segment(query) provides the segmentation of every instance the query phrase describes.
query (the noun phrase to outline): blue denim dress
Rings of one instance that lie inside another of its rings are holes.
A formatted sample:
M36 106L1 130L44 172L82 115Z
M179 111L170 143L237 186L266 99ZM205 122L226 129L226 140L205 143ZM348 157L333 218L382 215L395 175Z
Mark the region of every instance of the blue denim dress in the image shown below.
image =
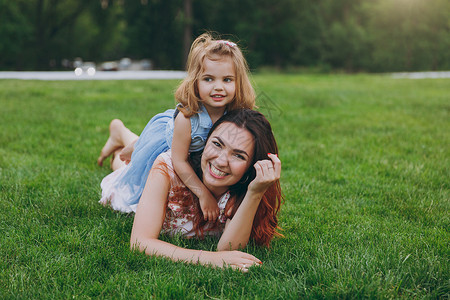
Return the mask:
M102 199L106 196L114 209L126 212L134 211L142 193L150 170L154 162L158 155L169 150L171 146L173 137L174 122L175 118L180 111L177 109L170 109L162 113L155 115L149 122L144 129L135 145L135 149L132 154L131 161L127 166L123 167L126 170L120 170L120 176L115 176L114 183L107 186L112 187L112 191L102 191ZM213 124L209 115L204 106L202 104L198 113L190 117L191 127L191 142L189 152L195 152L203 150L209 131ZM107 176L113 175L113 173Z

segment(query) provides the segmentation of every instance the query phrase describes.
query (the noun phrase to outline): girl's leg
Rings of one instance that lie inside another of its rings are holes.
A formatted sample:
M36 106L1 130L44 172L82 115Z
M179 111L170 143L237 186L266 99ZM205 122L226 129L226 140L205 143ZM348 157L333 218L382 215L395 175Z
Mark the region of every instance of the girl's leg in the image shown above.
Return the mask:
M99 157L97 163L101 166L104 160L113 153L118 154L122 148L134 143L137 140L138 136L132 132L127 128L125 126L121 120L115 119L111 121L109 127L110 135L106 143L102 149ZM114 171L116 166L119 166L119 164L113 161L120 161L119 156L115 154L111 162L111 166Z
M114 171L120 168L125 165L125 162L120 159L119 155L123 148L117 148L119 149L115 150L112 156L110 164L112 170Z

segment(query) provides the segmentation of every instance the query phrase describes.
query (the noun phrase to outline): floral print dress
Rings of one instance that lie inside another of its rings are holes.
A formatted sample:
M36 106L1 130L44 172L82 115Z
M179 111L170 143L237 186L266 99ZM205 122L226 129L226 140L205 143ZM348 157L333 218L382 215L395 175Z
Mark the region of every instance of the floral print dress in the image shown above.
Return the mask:
M157 170L169 178L170 184L164 222L162 226L161 233L172 235L180 234L186 237L192 237L200 234L194 230L194 222L197 210L197 198L184 184L174 171L172 162L170 150L159 155L160 159L164 163L154 164L151 172ZM127 195L119 194L115 189L113 176L120 176L121 168L108 175L102 182L102 198L99 202L105 205L109 205L115 210L123 212L135 212L137 205L124 206L124 202L120 200L127 197ZM220 236L224 229L227 218L225 211L226 204L230 198L230 193L226 192L219 200L218 203L220 214L216 222L208 222L201 230L201 235L209 235ZM110 180L104 181L109 177Z

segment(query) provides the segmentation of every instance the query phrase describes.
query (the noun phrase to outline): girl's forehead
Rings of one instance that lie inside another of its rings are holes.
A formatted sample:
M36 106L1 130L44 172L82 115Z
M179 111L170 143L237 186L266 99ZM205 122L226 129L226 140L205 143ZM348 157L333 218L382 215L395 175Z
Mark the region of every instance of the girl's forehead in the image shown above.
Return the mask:
M201 75L206 73L210 75L225 76L236 76L236 71L234 65L234 64L231 58L225 56L217 60L211 60L207 58L205 58L198 75L201 76Z
M231 56L227 55L212 54L210 55L205 55L201 63L202 67L204 68L206 64L211 63L231 63L234 67L234 62Z

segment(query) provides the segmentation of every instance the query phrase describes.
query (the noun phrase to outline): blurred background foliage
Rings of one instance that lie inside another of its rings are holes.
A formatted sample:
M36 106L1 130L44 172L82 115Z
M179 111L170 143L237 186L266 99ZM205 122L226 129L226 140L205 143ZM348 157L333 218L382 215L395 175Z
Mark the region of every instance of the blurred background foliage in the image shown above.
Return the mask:
M399 71L450 70L450 1L446 0L278 0L233 0L221 1L197 0L0 0L0 70L59 70L63 59L72 60L78 56L85 61L100 62L128 57L132 59L151 59L155 69L183 69L188 45L197 36L206 30L218 32L242 46L252 69L274 68L285 70L304 68L325 71L333 70L378 72Z

